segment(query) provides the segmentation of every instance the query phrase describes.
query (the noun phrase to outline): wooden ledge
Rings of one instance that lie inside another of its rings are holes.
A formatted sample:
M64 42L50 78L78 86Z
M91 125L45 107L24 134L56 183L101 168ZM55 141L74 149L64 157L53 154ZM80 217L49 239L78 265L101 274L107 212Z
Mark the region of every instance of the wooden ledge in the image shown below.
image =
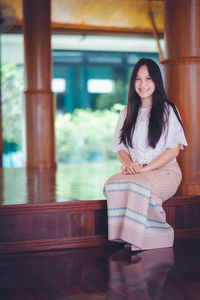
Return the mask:
M32 213L52 212L71 211L94 210L98 210L107 209L107 205L106 200L76 200L78 201L73 201L46 203L28 203L20 204L2 205L0 211L0 215L11 214ZM200 195L188 196L177 195L164 202L163 207L180 206L188 204L193 205L200 204Z
M2 205L0 212L0 253L34 251L61 249L75 248L104 245L108 244L107 235L107 209L106 200L98 200L94 201L75 201L65 202L43 203L11 205ZM177 195L166 201L163 205L168 223L175 229L175 239L195 239L200 238L200 196L183 196Z

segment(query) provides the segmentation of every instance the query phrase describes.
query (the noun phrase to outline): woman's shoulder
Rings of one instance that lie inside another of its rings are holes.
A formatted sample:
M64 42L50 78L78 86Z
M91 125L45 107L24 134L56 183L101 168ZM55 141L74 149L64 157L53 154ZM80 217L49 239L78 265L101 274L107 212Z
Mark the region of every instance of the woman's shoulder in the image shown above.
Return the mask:
M175 124L181 125L182 126L181 116L179 111L177 107L173 102L170 102L165 104L166 106L166 120L170 121L168 122L174 125L172 126L176 126Z
M177 106L171 101L165 101L164 103L165 107L169 109L170 110L174 110L175 108L178 112Z
M177 107L173 102L169 101L167 102L165 102L165 105L164 103L166 111L169 115L170 116L175 115L175 111L179 114L178 108Z

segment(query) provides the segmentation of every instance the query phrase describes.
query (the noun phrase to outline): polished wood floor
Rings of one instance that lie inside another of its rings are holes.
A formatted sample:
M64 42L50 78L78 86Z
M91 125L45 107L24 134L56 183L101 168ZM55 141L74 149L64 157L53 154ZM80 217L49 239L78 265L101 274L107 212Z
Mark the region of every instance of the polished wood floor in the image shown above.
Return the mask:
M76 164L60 164L54 169L50 169L46 168L42 169L38 168L6 168L0 169L0 205L17 205L24 204L65 202L91 200L100 200L105 199L103 192L103 186L105 182L111 175L120 171L120 164L117 162L111 162L107 163Z
M58 251L39 252L11 254L0 255L0 300L27 300L31 299L42 300L54 299L61 300L114 300L143 299L196 300L200 300L200 240L191 240L189 241L176 241L174 248L161 249L144 251L133 254L128 252L119 246L111 245L112 246Z

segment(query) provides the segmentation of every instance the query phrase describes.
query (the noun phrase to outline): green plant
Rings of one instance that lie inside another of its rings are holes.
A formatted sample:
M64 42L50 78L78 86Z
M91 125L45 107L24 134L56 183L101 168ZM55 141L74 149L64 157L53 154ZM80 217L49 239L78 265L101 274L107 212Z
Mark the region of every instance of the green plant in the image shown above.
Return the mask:
M115 126L118 118L119 112L123 106L119 104L115 104L111 110L98 110L94 111L90 110L84 110L76 109L72 114L56 115L56 146L57 158L60 160L66 160L67 155L71 155L76 154L86 160L88 160L91 153L101 152L104 158L105 159L112 158L116 157L109 150L110 145L112 138Z
M119 81L116 85L117 89L115 93L100 96L98 101L99 109L95 111L77 109L71 114L56 114L55 122L56 132L56 151L57 159L61 162L73 161L77 162L81 160L87 161L90 160L92 155L96 153L103 156L104 160L113 159L117 156L109 150L110 145L119 113L123 106L120 102L122 98L123 87L123 83ZM3 126L4 151L7 152L20 150L22 143L22 94L24 87L23 68L14 64L5 64L1 66L2 80L2 104ZM105 108L107 104L110 108Z
M126 88L123 80L118 79L115 83L115 89L112 93L100 94L96 100L96 109L111 109L113 105L114 105L117 103L122 104L125 96L125 91L127 90Z
M7 152L11 150L16 151L21 147L22 143L22 92L24 88L23 68L14 64L2 64L1 69L2 79L1 77L2 85L2 91L1 89L2 97L2 109L3 129L4 151Z

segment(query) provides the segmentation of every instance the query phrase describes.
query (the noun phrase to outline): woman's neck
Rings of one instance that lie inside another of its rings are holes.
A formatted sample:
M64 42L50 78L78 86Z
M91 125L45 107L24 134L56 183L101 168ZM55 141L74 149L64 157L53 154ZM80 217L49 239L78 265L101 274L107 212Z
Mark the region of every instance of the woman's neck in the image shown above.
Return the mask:
M152 97L148 97L150 98L144 98L142 99L141 97L141 108L147 108L152 106Z

